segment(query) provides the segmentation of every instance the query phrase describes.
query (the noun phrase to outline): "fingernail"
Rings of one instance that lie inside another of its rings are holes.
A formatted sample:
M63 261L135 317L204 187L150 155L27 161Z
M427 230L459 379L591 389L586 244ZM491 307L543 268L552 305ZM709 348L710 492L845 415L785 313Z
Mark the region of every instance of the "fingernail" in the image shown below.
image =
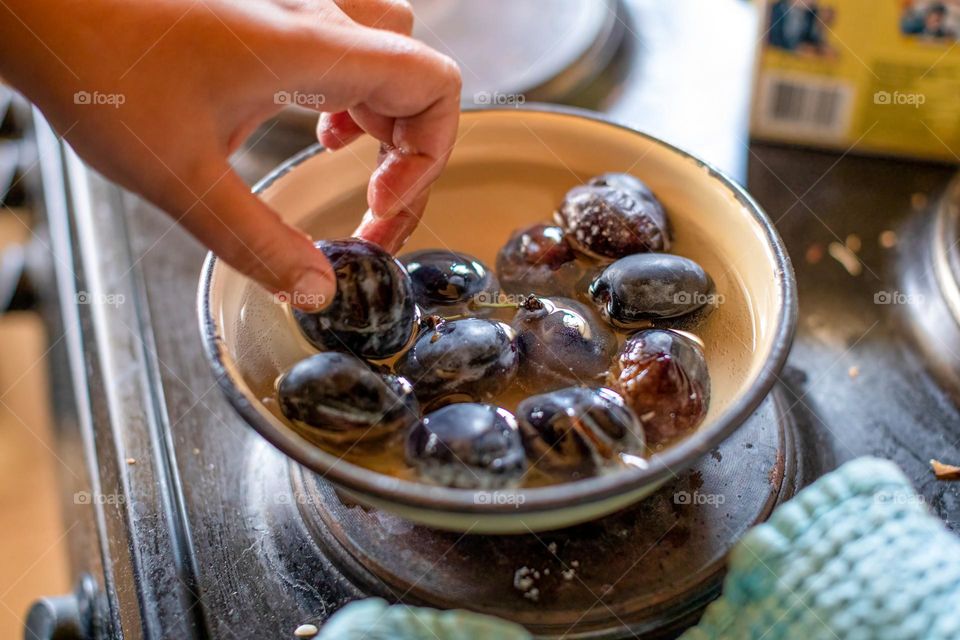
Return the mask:
M320 117L316 131L318 140L323 146L332 151L338 150L345 145L343 129L331 115L324 113Z
M318 140L328 151L336 151L343 147L343 141L339 134L333 129L328 127L318 131Z
M314 270L308 270L298 280L290 301L293 306L304 311L313 312L322 310L332 301L336 291L335 283L322 273Z

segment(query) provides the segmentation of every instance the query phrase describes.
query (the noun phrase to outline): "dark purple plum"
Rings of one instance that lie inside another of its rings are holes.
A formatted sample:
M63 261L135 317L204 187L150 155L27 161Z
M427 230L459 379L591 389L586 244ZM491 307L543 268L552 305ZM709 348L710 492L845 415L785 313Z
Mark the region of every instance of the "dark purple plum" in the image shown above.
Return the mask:
M555 225L537 224L516 231L498 253L496 267L504 291L515 294L569 295L580 278L582 270L576 260L576 253L566 238L563 229Z
M669 251L671 242L668 218L660 202L645 183L627 174L604 174L590 180L587 184L575 187L568 192L555 217L575 247L586 255L604 260L614 260L634 253Z
M513 329L504 323L478 318L427 323L412 346L397 363L396 371L411 381L421 402L430 403L452 396L473 401L489 400L506 389L514 379L519 366L519 357Z
M409 382L398 376L380 374L363 361L350 354L335 352L324 352L299 361L278 380L277 395L281 412L290 420L306 425L318 436L331 442L343 444L376 439L408 428L419 420L419 405Z
M379 246L359 239L317 241L316 246L323 251L332 264L337 277L337 290L335 298L328 307L317 313L309 313L294 309L293 313L304 335L313 345L322 350L349 352L366 359L385 359L402 351L411 340L418 324L419 316L411 281L401 264Z
M637 328L650 320L674 318L689 314L703 307L709 300L713 291L713 281L700 265L690 259L670 254L647 253L629 256L618 260L605 268L590 286L589 293L601 316L613 325L620 328Z
M551 474L574 478L595 475L598 471L619 461L619 454L642 455L644 448L643 429L636 415L618 394L607 388L570 387L565 389L530 397L521 402L517 409L517 418L527 454L532 466Z
M416 251L400 258L411 278L417 302L425 312L445 314L467 311L470 301L480 298L488 302L496 300L499 290L499 284L495 275L477 259L469 255L441 249Z
M617 341L612 331L591 308L574 300L563 298L539 298L531 296L521 304L511 324L517 334L517 343L520 353L519 383L530 392L547 391L573 385L594 386L604 380L616 351Z
M507 410L492 405L472 403L459 403L449 405L430 413L409 431L406 444L407 462L417 470L421 478L444 486L472 489L498 489L517 485L526 470L526 459L516 420Z
M695 340L679 332L660 329L650 329L637 332L626 341L618 357L615 370L616 389L639 417L649 444L655 446L671 442L695 429L701 422L708 411L710 395L710 381L704 351Z

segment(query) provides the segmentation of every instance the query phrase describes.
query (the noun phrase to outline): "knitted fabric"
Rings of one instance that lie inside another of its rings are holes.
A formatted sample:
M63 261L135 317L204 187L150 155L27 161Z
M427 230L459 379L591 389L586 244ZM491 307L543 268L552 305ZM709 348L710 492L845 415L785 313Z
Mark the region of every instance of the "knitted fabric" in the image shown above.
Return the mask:
M401 605L390 605L382 599L370 598L349 604L335 614L324 626L316 640L532 640L531 636L520 626L497 618L459 610L440 611L434 609Z
M699 625L685 633L680 640L822 640L960 640L960 540L950 533L938 519L931 515L899 469L888 461L863 457L818 480L776 511L768 522L754 528L737 544L731 555L722 597L709 606Z

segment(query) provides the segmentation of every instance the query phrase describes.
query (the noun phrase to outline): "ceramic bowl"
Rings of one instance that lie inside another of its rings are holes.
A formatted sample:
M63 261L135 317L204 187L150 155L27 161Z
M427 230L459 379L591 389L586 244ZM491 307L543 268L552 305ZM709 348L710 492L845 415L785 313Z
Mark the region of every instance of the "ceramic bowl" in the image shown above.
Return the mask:
M444 246L470 253L492 266L497 248L518 227L550 219L567 190L600 172L630 172L645 181L661 199L672 221L676 252L698 261L715 279L718 306L695 330L705 343L712 384L711 409L701 426L686 439L650 457L647 466L553 486L495 492L452 489L389 476L345 461L311 443L273 414L264 403L275 376L313 351L292 325L288 308L212 255L205 262L199 288L199 316L207 357L229 401L249 424L284 453L325 478L356 501L433 527L478 533L509 533L554 529L597 518L638 501L703 456L741 425L767 396L787 356L796 324L795 284L789 258L770 220L743 188L706 163L662 141L591 112L529 104L522 108L469 111L462 116L458 143L443 176L436 185L422 223L404 250ZM316 237L347 237L365 212L365 188L377 155L377 143L366 138L335 154L313 146L281 165L254 188L256 193L287 221Z

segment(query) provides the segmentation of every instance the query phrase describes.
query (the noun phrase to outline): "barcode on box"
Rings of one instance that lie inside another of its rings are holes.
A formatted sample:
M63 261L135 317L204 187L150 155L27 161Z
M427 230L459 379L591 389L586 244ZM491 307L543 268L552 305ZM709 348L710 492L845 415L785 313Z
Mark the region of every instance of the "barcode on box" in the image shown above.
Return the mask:
M758 94L757 129L758 134L791 138L812 137L822 140L841 140L846 138L850 124L853 102L853 89L848 83L814 76L767 74L761 80Z

